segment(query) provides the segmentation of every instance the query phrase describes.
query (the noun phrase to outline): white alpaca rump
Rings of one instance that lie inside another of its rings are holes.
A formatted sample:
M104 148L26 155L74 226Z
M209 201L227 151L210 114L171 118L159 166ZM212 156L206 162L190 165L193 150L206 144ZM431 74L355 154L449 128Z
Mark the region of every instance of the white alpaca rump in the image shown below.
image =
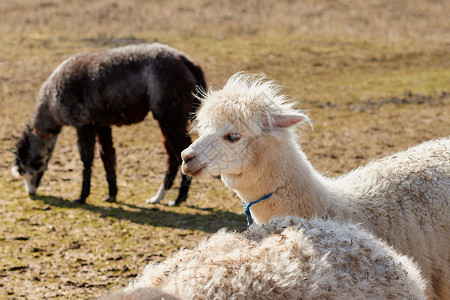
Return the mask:
M415 263L407 257L398 253L384 242L357 226L316 219L307 220L296 217L275 218L266 225L254 224L243 234L222 230L203 241L193 250L181 250L161 263L148 265L140 276L128 286L127 291L142 288L156 288L185 299L360 299L425 299L425 284Z

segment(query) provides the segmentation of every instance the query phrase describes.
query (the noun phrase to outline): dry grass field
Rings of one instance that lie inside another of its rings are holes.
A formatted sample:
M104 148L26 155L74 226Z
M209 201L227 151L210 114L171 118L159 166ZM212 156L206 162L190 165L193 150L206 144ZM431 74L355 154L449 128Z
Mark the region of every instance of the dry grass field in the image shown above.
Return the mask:
M64 128L36 197L32 199L26 194L21 182L11 178L9 171L15 158L11 152L33 108L35 96L41 84L62 60L76 53L136 43L159 41L183 50L203 67L208 84L220 88L231 74L241 70L256 73L265 73L285 87L285 92L299 101L298 106L307 110L314 123L314 129L303 132L299 141L314 165L323 172L335 177L367 162L426 140L450 135L450 2L445 0L308 0L224 1L202 0L183 1L49 0L0 0L0 299L47 299L52 298L77 299L96 298L121 289L151 261L160 261L181 247L192 247L203 237L225 227L245 230L246 222L239 199L217 179L194 180L188 201L175 209L164 204L148 205L143 201L157 191L165 170L165 157L158 126L150 115L141 124L113 129L118 161L119 203L111 204L100 201L108 193L102 165L97 155L93 172L92 189L87 205L75 205L70 202L78 196L81 185L81 167L74 128ZM175 198L175 188L167 198Z

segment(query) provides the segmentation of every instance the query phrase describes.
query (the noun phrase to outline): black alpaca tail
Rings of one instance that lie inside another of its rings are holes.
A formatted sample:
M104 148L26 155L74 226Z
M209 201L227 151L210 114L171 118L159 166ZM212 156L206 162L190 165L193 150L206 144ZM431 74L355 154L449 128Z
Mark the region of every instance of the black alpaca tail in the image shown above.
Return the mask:
M197 88L195 92L195 96L196 96L192 106L194 112L197 110L200 105L200 100L199 100L207 90L207 86L203 71L202 71L201 67L192 62L188 57L182 56L182 60L185 65L193 75L197 82Z

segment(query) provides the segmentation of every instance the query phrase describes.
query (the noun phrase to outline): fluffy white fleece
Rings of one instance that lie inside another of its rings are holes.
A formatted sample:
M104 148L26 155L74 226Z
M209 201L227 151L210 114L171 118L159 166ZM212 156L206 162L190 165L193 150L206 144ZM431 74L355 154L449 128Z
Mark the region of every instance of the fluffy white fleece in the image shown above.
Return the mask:
M204 240L193 250L181 250L161 263L148 265L141 276L129 285L127 291L147 287L154 287L185 299L373 299L425 299L425 284L415 263L409 258L396 252L392 247L356 225L343 224L328 220L314 219L308 220L295 217L275 218L265 225L254 224L244 233L236 233L223 229Z

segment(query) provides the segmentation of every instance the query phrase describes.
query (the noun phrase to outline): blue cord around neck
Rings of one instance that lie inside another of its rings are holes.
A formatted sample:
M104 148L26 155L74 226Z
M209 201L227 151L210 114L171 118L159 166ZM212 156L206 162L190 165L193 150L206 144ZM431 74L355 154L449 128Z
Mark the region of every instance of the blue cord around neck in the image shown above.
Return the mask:
M264 196L257 200L249 203L250 204L246 204L243 200L242 203L244 207L245 213L247 216L247 225L249 226L253 223L253 219L251 215L250 208L252 205L257 203L270 197L274 193L270 193L265 195Z

